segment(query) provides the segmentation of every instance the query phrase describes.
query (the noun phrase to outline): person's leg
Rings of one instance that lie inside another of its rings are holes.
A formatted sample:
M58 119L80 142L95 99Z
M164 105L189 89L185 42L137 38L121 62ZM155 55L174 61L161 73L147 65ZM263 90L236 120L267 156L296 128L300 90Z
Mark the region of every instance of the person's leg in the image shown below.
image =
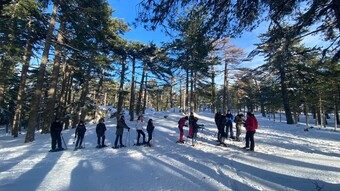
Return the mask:
M184 142L184 137L183 139L184 133L183 129L179 129L180 131L180 140L178 141L183 142Z
M56 149L56 138L55 133L51 133L51 149L54 150Z
M217 135L218 141L221 141L222 135L222 129L220 126L218 129L218 134Z
M248 148L249 148L249 145L250 133L248 130L246 133L246 138L245 136L246 142L246 143L245 147Z
M139 144L139 140L141 135L141 131L139 130L137 130L137 135L138 133L137 138L137 146Z
M152 138L152 133L148 131L147 134L148 132L148 142L147 142L149 145Z
M102 138L102 144L100 145L105 146L104 142L105 144L105 135L103 135Z
M223 132L225 136L225 138L228 138L229 125L228 124L230 123L227 123L225 127L225 132L224 130L224 126L223 128Z
M79 147L82 147L82 143L84 138L84 135L81 135L80 138L80 142Z
M229 126L230 130L230 138L234 138L233 129L233 124L234 123L230 122L230 128Z
M119 140L120 146L124 146L122 142L122 139L123 135L119 135Z
M255 131L251 131L253 132L250 132L250 138L249 136L250 142L250 150L254 151L255 146L254 137Z
M141 129L141 134L143 137L143 144L145 144L146 143L145 138L145 134Z
M119 136L120 135L116 135L116 138L114 143L114 147L117 147Z
M189 129L188 136L191 137L193 136L193 129L192 125L189 125Z
M99 135L97 135L97 145L100 146L100 144L101 136Z
M241 128L240 124L237 124L236 127L236 140L239 141L240 141L240 138L239 138L241 134Z
M80 135L78 135L77 138L76 142L76 146L74 147L78 147L78 145L80 141ZM80 143L80 145L81 145L81 144Z
M62 147L61 133L59 131L57 134L56 140L57 138L58 149L61 149Z

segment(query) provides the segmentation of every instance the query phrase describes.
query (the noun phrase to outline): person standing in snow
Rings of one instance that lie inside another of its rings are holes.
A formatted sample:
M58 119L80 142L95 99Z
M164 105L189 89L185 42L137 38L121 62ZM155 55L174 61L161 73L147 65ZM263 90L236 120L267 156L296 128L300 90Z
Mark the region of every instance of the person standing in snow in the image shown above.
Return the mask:
M189 121L189 127L188 136L186 137L191 138L193 137L193 124L195 120L194 113L192 112L191 111L188 119Z
M150 141L152 140L152 136L154 129L155 128L153 124L153 120L151 119L149 119L148 122L147 126L148 140L147 145L150 146L151 146L151 145Z
M143 130L143 118L140 114L140 116L138 116L136 124L135 128L136 126L137 137L137 141L136 145L138 146L141 145L139 141L141 134L143 138L143 143L141 144L143 144L147 143L145 141L145 134Z
M124 128L128 129L129 132L130 130L130 126L129 128L125 122L125 118L122 114L117 121L116 134L116 138L114 143L114 147L112 148L119 148L118 145L118 141L119 139L120 147L125 147L125 145L123 145L122 140L124 129Z
M63 150L62 146L61 137L61 132L63 128L63 123L58 119L60 118L55 118L55 120L51 125L50 129L51 137L51 152L56 151ZM58 144L58 149L56 149L56 144Z
M227 114L225 115L226 119L226 138L228 138L228 133L230 130L230 138L233 139L234 139L233 131L233 127L234 117L231 113L230 110L227 110Z
M244 123L244 118L243 120L244 115L243 114L239 114L235 117L236 129L236 141L240 141L241 130L241 126L242 127Z
M105 132L107 129L106 130L106 125L104 123L104 118L101 118L99 121L99 122L96 127L97 141L98 144L97 147L98 148L106 147L105 142Z
M81 149L82 147L83 149L82 144L86 130L85 124L81 119L77 126L75 132L75 138L77 138L75 148L76 149L80 148ZM79 148L78 146L79 144Z
M184 135L184 131L183 128L185 125L188 119L188 116L184 116L186 117L182 117L178 122L178 126L180 134L180 137L178 141L176 142L179 143L184 143L184 137L183 139Z
M245 147L242 148L247 149L249 148L250 151L254 151L255 146L254 135L258 126L258 122L255 116L251 112L247 112L247 118L245 122L246 131L247 129L245 140L246 138L246 143ZM249 141L250 143L250 149L249 146Z
M195 144L193 143L197 141L198 126L197 122L198 120L197 116L196 118L195 116L192 122L193 133L192 134L192 143L193 147Z
M218 131L217 136L217 141L220 142L222 137L223 135L224 137L224 129L226 122L224 115L221 114L221 112L217 112L215 115L215 123L217 127Z

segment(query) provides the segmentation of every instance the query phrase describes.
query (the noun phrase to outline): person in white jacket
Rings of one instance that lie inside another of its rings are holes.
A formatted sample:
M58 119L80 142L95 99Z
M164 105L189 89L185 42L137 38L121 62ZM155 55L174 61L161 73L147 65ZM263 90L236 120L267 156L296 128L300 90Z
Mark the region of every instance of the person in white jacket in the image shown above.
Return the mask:
M143 141L142 145L143 144L147 143L145 141L145 134L143 130L143 117L141 116L139 116L136 123L136 130L138 135L137 136L137 144L135 145L141 145L139 141L141 134L143 137Z

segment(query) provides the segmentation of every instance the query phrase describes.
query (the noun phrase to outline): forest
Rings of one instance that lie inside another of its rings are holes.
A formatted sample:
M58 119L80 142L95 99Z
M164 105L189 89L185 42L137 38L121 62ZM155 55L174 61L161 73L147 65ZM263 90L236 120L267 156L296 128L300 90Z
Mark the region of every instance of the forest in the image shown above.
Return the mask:
M141 42L124 39L123 34L134 29L122 20L114 17L114 10L106 0L5 0L0 5L0 125L6 125L15 139L22 130L26 131L25 143L34 141L36 129L43 134L49 133L50 124L56 116L64 120L66 129L75 127L79 120L90 120L100 117L99 106L111 106L117 110L116 115L128 110L131 122L148 108L160 111L178 108L185 112L194 112L204 110L225 112L229 109L235 112L246 111L259 111L264 116L277 113L284 113L288 124L295 124L313 117L316 121L313 125L326 126L326 120L330 114L334 114L335 131L339 122L340 81L340 0L239 0L235 1L193 0L141 0L137 6L138 10L135 25L141 25L150 31L160 27L172 39L159 45L152 42L146 44ZM238 37L244 32L253 30L263 22L269 22L268 29L260 35L261 42L256 45L256 49L249 53L230 43L230 39ZM255 55L261 55L265 58L262 65L255 68L239 67L242 62L250 62ZM302 43L303 39L310 36L319 36L324 43L314 47L307 47ZM222 83L216 81L216 75L223 75Z

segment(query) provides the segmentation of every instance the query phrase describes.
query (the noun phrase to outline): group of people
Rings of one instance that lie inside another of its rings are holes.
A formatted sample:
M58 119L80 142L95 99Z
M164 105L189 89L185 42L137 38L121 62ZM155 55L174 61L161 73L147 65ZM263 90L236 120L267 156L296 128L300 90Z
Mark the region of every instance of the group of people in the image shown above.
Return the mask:
M180 119L178 122L178 126L180 135L179 140L178 139L177 143L184 143L184 126L187 126L187 120L189 123L189 129L187 137L190 138L192 138L192 140L196 140L197 136L197 134L199 126L197 123L198 119L199 118L195 117L193 112L191 112L189 116L185 116L181 118Z
M154 130L153 120L149 118L147 125L148 141L145 141L145 135L143 125L143 117L140 115L137 120L136 125L137 141L136 145L142 145L151 146L152 135ZM52 139L51 144L51 148L50 152L60 151L65 149L62 146L62 137L61 133L63 126L62 121L57 117L52 124L50 128L51 138ZM122 114L117 120L116 133L116 137L114 142L114 146L111 148L116 148L125 147L122 140L124 129L130 131L130 127L126 124L125 119ZM75 150L83 148L83 142L86 130L86 127L84 121L80 120L75 130ZM96 148L101 148L106 147L105 142L105 133L107 129L104 122L104 118L101 118L96 126L97 144ZM143 138L143 142L140 142L141 135ZM117 144L119 140L119 145Z
M217 135L217 140L221 146L226 146L225 141L226 138L230 138L235 140L236 141L240 141L240 136L242 131L242 127L246 127L246 134L245 138L246 142L244 149L249 149L250 151L254 151L255 146L254 135L258 126L258 122L256 118L253 113L249 112L247 112L247 117L248 118L244 119L244 115L240 113L235 118L229 109L226 114L222 114L221 112L217 112L215 115L215 123L217 127L218 132ZM236 125L236 137L234 137L233 130L233 123L237 124Z
M217 136L217 140L221 146L226 146L225 139L230 138L240 142L241 128L246 127L246 134L245 138L246 142L244 149L248 149L253 152L255 147L254 135L258 126L257 120L252 112L247 112L247 117L245 120L243 114L238 114L235 118L229 109L225 115L220 112L215 113L215 121L218 131ZM135 125L137 137L136 144L137 146L142 145L151 146L152 135L154 130L153 120L149 118L146 128L148 135L148 141L146 141L146 137L144 131L144 125L143 116L139 115ZM178 122L179 133L180 135L177 143L184 143L184 126L187 126L187 120L189 123L189 129L187 137L196 140L199 125L197 124L198 118L194 116L192 111L189 116L182 117ZM52 147L51 151L56 151L63 150L61 136L63 124L57 117L51 126ZM127 129L129 133L131 128L125 123L125 118L122 114L117 120L116 135L113 148L125 147L122 140L124 129ZM105 142L105 133L107 129L103 118L101 118L96 126L97 142L97 148L106 147ZM86 128L84 121L81 120L78 124L75 131L75 136L76 142L75 149L83 148L82 144L85 136ZM236 123L236 137L234 137L233 128L233 123ZM142 136L142 142L139 141Z
M152 135L154 130L153 120L151 119L148 120L147 128L146 128L148 135L148 140L146 143L145 139L145 135L143 125L143 116L139 115L135 125L136 129L137 137L137 141L136 145L140 145L144 144L147 146L151 146ZM122 115L118 118L117 122L116 131L116 137L114 142L114 146L111 148L117 148L126 147L123 143L123 137L124 129L127 129L129 133L131 128L127 125L125 121L125 117ZM104 123L104 119L100 119L99 122L96 127L96 132L98 140L97 143L98 143L97 148L99 148L106 147L105 143L104 145L105 139L105 135L106 127ZM140 139L141 135L143 137L143 141L144 142L140 143ZM119 146L118 144L119 141Z

